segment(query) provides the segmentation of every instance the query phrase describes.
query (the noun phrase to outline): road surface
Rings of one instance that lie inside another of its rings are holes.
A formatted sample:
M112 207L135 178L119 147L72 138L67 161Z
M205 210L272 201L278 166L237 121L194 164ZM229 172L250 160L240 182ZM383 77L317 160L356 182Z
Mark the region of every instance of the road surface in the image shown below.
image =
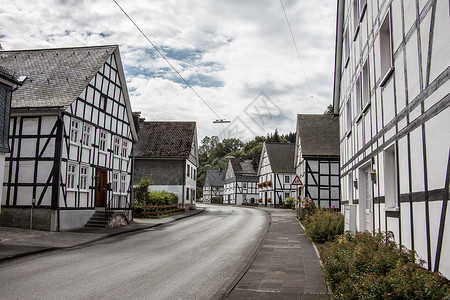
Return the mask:
M209 299L216 296L228 286L244 268L250 256L262 239L268 225L268 216L264 211L248 208L205 205L206 211L198 215L178 221L133 234L128 234L102 240L86 246L72 249L54 251L0 264L0 299L6 299L150 299Z

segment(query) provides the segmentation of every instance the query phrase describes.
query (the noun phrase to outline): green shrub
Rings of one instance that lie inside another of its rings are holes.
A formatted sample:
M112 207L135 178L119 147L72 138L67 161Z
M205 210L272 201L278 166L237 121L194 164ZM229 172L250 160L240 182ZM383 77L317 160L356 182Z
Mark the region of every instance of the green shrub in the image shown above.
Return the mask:
M333 210L319 210L314 214L307 216L303 222L306 232L306 233L314 242L323 243L327 241L332 241L336 236L344 233L344 216L340 213Z
M392 233L378 233L375 237L367 232L352 235L348 234L339 236L335 242L325 244L321 251L321 257L325 279L333 291L335 299L448 299L449 288L447 282L437 274L427 271L420 266L423 262L417 260L415 252L402 247L398 247L394 241Z
M148 179L143 179L133 187L134 197L134 205L139 204L142 206L142 204L147 203L149 200L149 195L148 190L149 192L149 187L151 184L151 180L150 178Z
M150 191L148 194L149 199L147 203L146 202L146 206L158 206L173 205L178 204L178 198L175 194L162 190L164 191Z

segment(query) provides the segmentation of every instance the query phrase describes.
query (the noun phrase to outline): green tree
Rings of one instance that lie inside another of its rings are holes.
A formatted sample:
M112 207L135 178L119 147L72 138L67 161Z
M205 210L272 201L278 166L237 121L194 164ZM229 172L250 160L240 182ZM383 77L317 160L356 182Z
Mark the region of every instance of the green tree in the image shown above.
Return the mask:
M334 109L332 104L330 104L327 108L324 113L326 115L334 115Z

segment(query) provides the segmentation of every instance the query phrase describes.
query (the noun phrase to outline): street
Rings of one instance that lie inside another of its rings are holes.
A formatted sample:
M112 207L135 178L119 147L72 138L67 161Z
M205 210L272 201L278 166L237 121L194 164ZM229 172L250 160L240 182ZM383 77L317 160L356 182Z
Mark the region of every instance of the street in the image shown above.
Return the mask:
M193 217L132 234L127 234L102 240L83 247L66 250L60 250L7 262L0 265L0 299L126 299L209 299L225 289L245 267L248 259L262 239L267 229L269 217L264 211L239 207L212 206L204 205L207 209L202 213Z

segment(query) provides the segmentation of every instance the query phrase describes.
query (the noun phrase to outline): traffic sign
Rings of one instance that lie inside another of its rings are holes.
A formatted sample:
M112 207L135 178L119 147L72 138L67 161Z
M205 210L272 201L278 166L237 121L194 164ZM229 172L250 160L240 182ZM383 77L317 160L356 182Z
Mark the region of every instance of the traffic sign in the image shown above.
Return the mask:
M296 176L291 184L292 185L298 185L303 186L303 184L298 175L296 175Z

